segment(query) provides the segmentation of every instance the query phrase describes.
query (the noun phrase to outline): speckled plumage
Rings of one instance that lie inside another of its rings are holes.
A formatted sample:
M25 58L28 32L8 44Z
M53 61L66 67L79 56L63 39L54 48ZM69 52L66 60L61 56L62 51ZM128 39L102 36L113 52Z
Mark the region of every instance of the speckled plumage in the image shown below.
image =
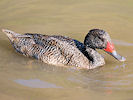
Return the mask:
M36 34L26 33L23 35L7 30L4 31L8 34L10 34L8 36L13 46L16 50L18 52L24 55L29 57L33 57L42 61L46 63L55 65L60 66L75 66L81 68L93 69L93 68L104 65L105 63L103 58L98 52L91 48L86 46L82 43L77 40L72 39L68 37L60 36L54 36L56 35L51 36L39 34Z

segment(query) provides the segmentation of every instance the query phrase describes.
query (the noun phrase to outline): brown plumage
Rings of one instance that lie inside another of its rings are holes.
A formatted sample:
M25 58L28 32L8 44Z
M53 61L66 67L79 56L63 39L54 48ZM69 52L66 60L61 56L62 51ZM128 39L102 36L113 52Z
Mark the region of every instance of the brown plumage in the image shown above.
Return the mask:
M103 57L96 51L95 50L96 47L94 48L90 46L88 46L88 40L87 36L84 44L76 40L72 39L68 37L60 36L54 36L56 35L51 36L39 34L26 33L23 35L19 34L9 30L3 29L3 32L6 33L16 51L24 55L24 56L33 57L42 61L46 63L61 66L75 66L81 68L83 68L92 69L105 64ZM104 43L99 44L104 46L99 48L105 49L107 44L106 42ZM108 37L109 36L105 34L105 36L106 36ZM96 33L98 31L97 29ZM93 32L95 32L94 30ZM95 37L97 37L96 35ZM123 59L122 57L121 59ZM84 45L85 44L87 45Z

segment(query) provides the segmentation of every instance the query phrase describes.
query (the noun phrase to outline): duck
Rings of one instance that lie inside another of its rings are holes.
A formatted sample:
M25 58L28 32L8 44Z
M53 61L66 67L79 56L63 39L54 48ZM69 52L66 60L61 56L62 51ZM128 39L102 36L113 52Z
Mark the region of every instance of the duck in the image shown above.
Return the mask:
M22 34L6 29L2 29L2 33L3 32L6 34L15 50L19 53L27 57L32 57L36 59L40 60L47 64L51 64L57 66L65 66L70 67L68 66L73 66L77 68L93 69L104 65L105 63L104 57L99 53L98 54L97 49L100 49L104 51L108 54L112 56L119 61L123 62L124 60L125 62L126 58L122 56L119 55L116 51L109 35L107 32L101 29L91 29L85 37L84 41L83 43L75 39L70 38L70 37L58 35L46 35L35 33L26 33Z

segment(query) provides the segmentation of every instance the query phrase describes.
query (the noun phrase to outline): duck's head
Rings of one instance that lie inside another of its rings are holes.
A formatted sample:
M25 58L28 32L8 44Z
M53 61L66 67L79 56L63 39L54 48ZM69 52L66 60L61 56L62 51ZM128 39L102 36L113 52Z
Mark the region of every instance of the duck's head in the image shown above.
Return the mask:
M115 58L120 61L125 61L126 59L118 54L115 49L113 43L112 44L111 39L108 33L103 30L99 29L94 29L90 30L88 34L86 36L84 42L85 46L95 49L102 49L103 50L114 57Z

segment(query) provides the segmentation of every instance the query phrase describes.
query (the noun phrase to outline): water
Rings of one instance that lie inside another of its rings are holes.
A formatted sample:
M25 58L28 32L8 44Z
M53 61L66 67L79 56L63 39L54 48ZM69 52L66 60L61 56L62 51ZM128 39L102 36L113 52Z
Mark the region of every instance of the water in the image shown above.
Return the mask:
M5 28L10 29L19 33L31 32L38 33L53 35L62 35L71 37L76 39L82 41L89 30L93 28L100 28L106 30L111 36L115 45L117 52L126 57L127 61L122 63L118 62L112 57L101 51L98 51L105 57L106 63L104 66L93 70L81 70L48 65L36 60L31 58L27 58L15 52L8 39L4 33L0 32L0 96L1 100L82 100L98 100L96 99L105 100L132 100L133 98L132 91L133 93L133 64L132 60L133 54L132 55L133 47L132 31L133 27L133 0L69 0L28 0L0 0L0 29Z

